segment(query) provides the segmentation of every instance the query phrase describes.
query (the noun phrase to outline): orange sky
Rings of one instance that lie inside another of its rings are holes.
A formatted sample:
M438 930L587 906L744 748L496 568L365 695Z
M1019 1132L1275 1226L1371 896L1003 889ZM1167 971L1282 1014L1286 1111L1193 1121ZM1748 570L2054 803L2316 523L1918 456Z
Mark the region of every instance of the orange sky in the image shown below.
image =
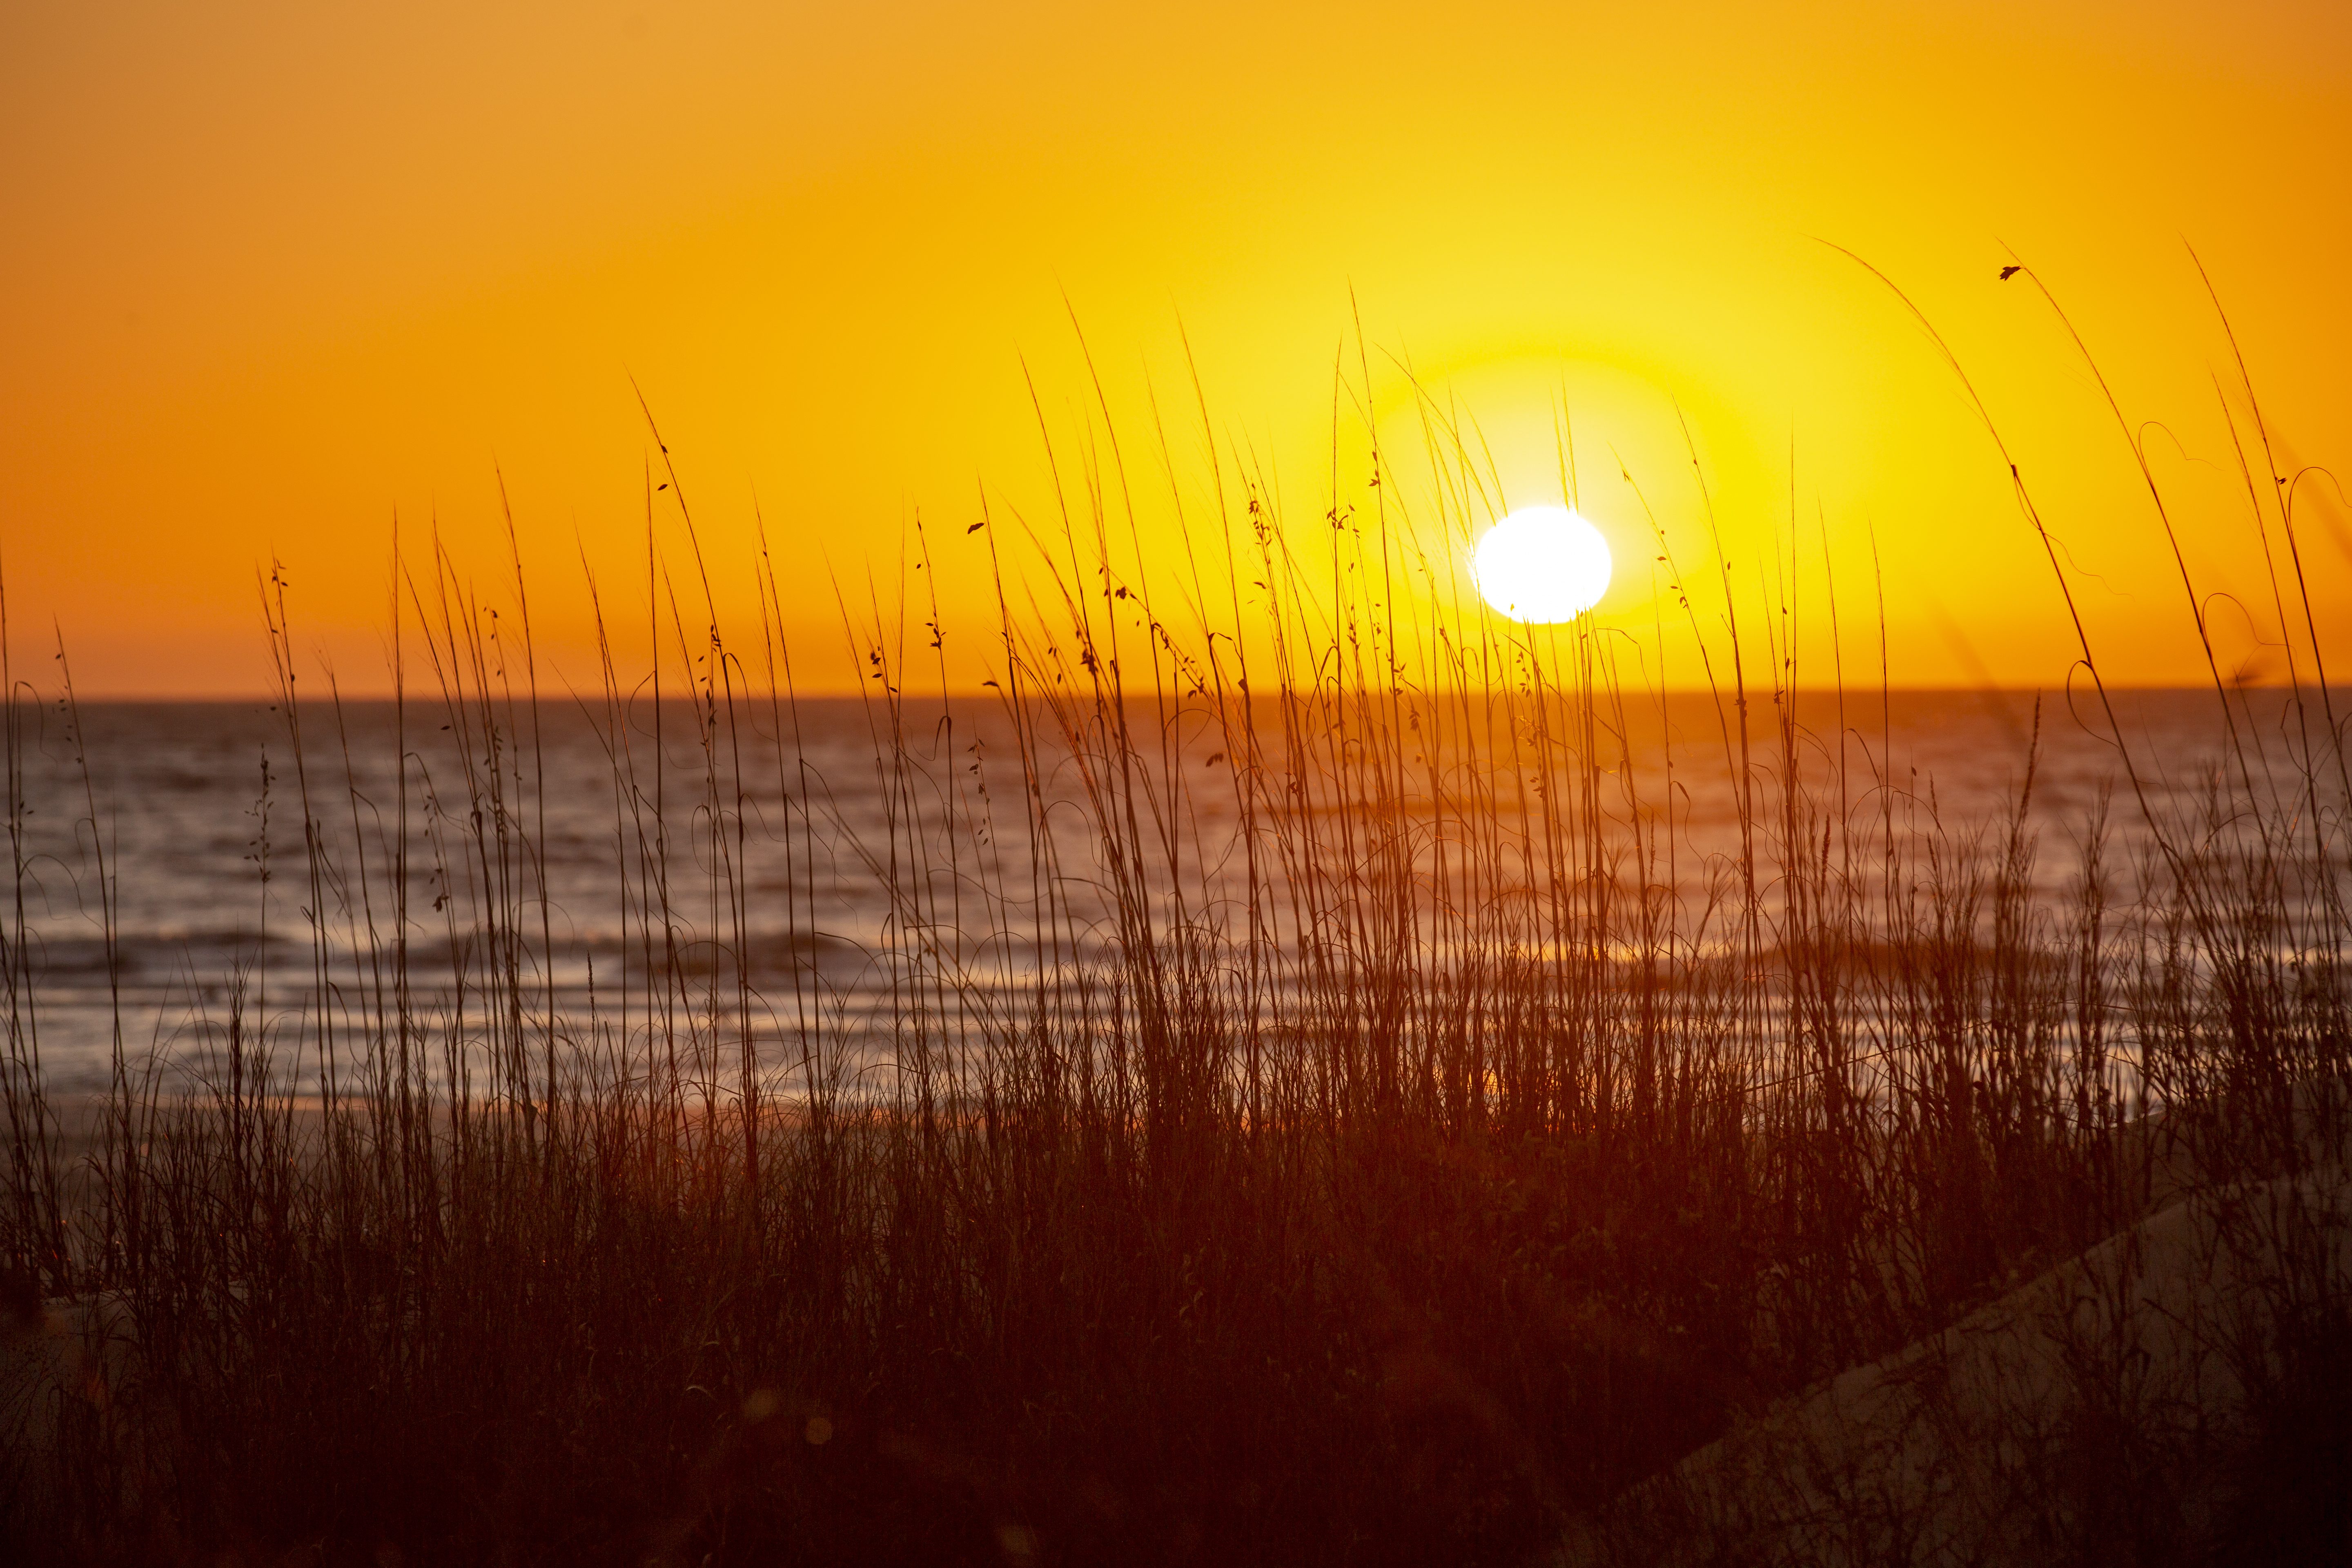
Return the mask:
M557 663L586 674L574 584L581 548L610 584L642 575L645 436L632 376L662 420L731 605L757 499L787 560L793 636L828 651L842 645L832 579L895 581L903 525L918 511L940 527L951 615L978 615L976 500L1040 511L1045 471L1023 363L1056 423L1090 395L1064 300L1081 319L1122 423L1148 425L1148 387L1190 398L1177 325L1189 333L1218 432L1280 473L1293 516L1328 506L1333 356L1360 306L1386 448L1404 452L1413 395L1400 364L1478 417L1510 500L1557 499L1551 401L1565 391L1584 455L1582 497L1626 566L1601 613L1647 622L1650 549L1610 446L1685 544L1700 525L1675 415L1689 419L1736 569L1753 572L1788 535L1791 446L1804 552L1827 559L1863 615L1874 535L1883 561L1897 682L2055 684L2074 651L2049 573L1953 380L1890 295L1817 238L1861 252L1911 290L1969 365L2071 557L2110 673L2151 683L2199 678L2179 584L2124 445L2045 303L1994 275L2014 248L2070 308L2135 418L2166 421L2153 460L2179 500L2189 563L2233 666L2275 622L2211 376L2228 354L2182 241L2195 245L2231 309L2269 417L2297 461L2351 467L2352 8L2308 4L1318 5L538 4L90 4L8 8L1 36L0 537L17 668L45 669L55 620L86 694L233 693L267 682L253 573L274 551L295 583L298 640L331 657L349 688L379 687L390 520L442 531L487 574L503 470ZM2352 533L2306 487L2304 541L2325 614L2352 627Z

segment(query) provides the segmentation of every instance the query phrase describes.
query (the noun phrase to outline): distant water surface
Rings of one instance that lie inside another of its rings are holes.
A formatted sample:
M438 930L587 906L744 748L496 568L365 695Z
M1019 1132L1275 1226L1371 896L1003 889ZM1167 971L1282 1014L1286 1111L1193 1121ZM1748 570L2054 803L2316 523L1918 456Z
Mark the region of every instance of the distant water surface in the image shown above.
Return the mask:
M333 1009L365 1009L396 942L394 864L404 854L412 986L457 1017L491 957L465 944L484 909L520 910L527 984L565 1019L625 1028L664 1005L742 1012L764 1064L786 1073L812 1026L881 1037L894 1009L913 1005L894 953L912 920L1008 986L1060 950L1020 897L1034 869L1011 721L995 703L911 704L900 720L917 782L877 764L890 716L856 700L758 708L740 734L709 741L689 703L639 704L621 724L574 704L520 712L496 743L431 703L303 707L299 756L285 715L265 703L99 703L82 707L79 733L54 705L31 717L20 787L24 835L20 911L7 917L16 974L35 981L19 1027L54 1087L93 1088L107 1080L119 1031L129 1058L193 1064L216 1045L232 1000L273 1019L281 1048L306 1031L314 983L313 910L324 911ZM1901 692L1801 700L1816 799L1854 816L1902 805L1954 825L2000 818L2018 800L2035 720L2030 694ZM1648 801L1672 800L1681 877L1738 854L1736 712L1680 698L1612 750ZM2054 696L2042 699L2032 817L2042 841L2039 878L2054 890L2074 869L2073 842L2105 790L2126 851L2144 829L2116 748ZM2212 692L2137 691L2117 700L2142 784L2160 811L2183 810L2231 752ZM1244 896L1225 742L1197 710L1171 725L1173 753L1192 785L1187 844L1213 899ZM1086 826L1084 777L1064 759L1045 779L1062 873L1080 885L1110 874ZM2311 716L2266 692L2238 716L2241 746L2283 771ZM1444 776L1539 778L1526 742L1489 734L1453 741ZM1779 717L1769 702L1750 707L1747 753L1759 811L1770 813ZM305 795L330 874L314 888L305 845ZM757 1005L747 1011L730 973L739 931ZM928 870L919 910L887 893ZM666 887L668 920L647 920L647 888ZM101 850L110 881L112 944L98 873ZM1156 719L1129 715L1150 755ZM649 973L688 977L665 997Z

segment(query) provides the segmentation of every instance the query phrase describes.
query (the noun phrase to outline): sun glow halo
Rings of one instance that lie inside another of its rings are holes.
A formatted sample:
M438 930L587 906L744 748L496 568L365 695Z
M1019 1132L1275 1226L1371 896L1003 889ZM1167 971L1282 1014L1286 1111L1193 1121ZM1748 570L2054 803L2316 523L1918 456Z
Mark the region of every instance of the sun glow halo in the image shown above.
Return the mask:
M1551 504L1519 508L1500 520L1478 540L1473 554L1472 574L1481 595L1498 612L1517 621L1538 624L1566 622L1593 606L1604 594L1612 578L1612 562L1607 542L1597 528L1574 510Z

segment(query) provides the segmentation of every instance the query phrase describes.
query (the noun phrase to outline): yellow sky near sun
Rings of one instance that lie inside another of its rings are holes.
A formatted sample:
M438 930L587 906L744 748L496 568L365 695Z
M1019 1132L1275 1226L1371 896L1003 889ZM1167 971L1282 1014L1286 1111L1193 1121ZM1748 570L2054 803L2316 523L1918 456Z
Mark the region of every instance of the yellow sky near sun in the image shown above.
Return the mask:
M1653 552L1619 457L1675 539L1700 537L1685 420L1737 571L1759 572L1789 539L1792 454L1801 552L1826 558L1864 616L1875 543L1898 682L2056 684L2074 650L2048 569L1957 385L1898 303L1822 238L1864 254L1915 295L1969 364L2067 552L2110 674L2156 683L2200 677L2177 572L2099 393L2039 296L1994 279L2012 247L2063 300L2135 417L2167 422L2149 446L2233 668L2276 621L2211 377L2229 356L2182 241L2211 269L2293 460L2350 466L2352 22L2341 5L2269 4L1198 5L588 4L94 4L9 9L0 23L0 545L17 668L46 668L54 620L86 693L245 693L267 682L253 574L275 552L295 583L299 640L331 656L347 687L379 687L391 519L494 573L501 472L559 661L580 662L579 554L611 584L643 576L646 436L632 378L661 418L722 587L737 602L756 499L786 570L788 629L810 647L842 646L835 582L894 593L907 522L933 522L950 616L983 616L977 499L1036 514L1047 494L1031 382L1064 439L1092 393L1069 317L1075 310L1127 427L1190 395L1182 323L1219 437L1280 475L1290 516L1328 506L1333 357L1360 316L1384 447L1413 506L1416 389L1475 417L1508 501L1557 500L1556 399L1579 430L1580 497L1625 565L1602 613L1646 621ZM2352 626L2352 533L2307 486L2305 541L2325 614Z

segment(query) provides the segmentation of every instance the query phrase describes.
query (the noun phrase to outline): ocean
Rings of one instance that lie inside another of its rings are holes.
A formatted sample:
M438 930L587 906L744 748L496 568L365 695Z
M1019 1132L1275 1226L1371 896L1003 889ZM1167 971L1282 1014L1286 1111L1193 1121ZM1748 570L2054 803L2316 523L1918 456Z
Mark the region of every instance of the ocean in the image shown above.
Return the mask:
M1128 704L1125 749L1085 730L1110 710L989 700L744 702L719 717L689 701L447 707L430 701L307 704L291 715L266 702L20 704L12 795L16 898L5 919L12 1052L58 1091L100 1089L121 1069L193 1092L216 1073L232 1022L289 1082L352 1087L352 1043L396 1014L422 1038L488 1042L508 1030L605 1046L616 1062L652 1029L698 1039L715 1068L750 1041L761 1072L789 1095L819 1039L851 1076L896 1059L910 1017L938 1034L1010 1026L1042 971L1116 964L1127 917L1236 941L1255 895L1261 941L1296 948L1333 885L1408 881L1402 907L1446 907L1465 856L1484 855L1480 898L1537 900L1593 868L1671 892L1675 921L1703 944L1708 900L1751 883L1769 911L1793 841L1851 869L1888 835L1996 854L2025 788L2035 897L2057 910L2079 881L2084 836L2105 797L2114 875L2152 875L2153 821L2191 837L2200 801L2246 774L2287 799L2304 748L2327 758L2320 701L2259 690L2222 703L2211 690L2118 693L2119 749L2095 696L1919 691L1799 698L1790 731L1769 698L1738 706L1696 697L1533 720L1527 704L1410 721L1326 707L1260 704L1253 792L1245 733L1202 704ZM1801 822L1784 810L1790 734L1810 793ZM1434 916L1423 944L1442 963L1450 928ZM1580 841L1543 847L1546 821Z

